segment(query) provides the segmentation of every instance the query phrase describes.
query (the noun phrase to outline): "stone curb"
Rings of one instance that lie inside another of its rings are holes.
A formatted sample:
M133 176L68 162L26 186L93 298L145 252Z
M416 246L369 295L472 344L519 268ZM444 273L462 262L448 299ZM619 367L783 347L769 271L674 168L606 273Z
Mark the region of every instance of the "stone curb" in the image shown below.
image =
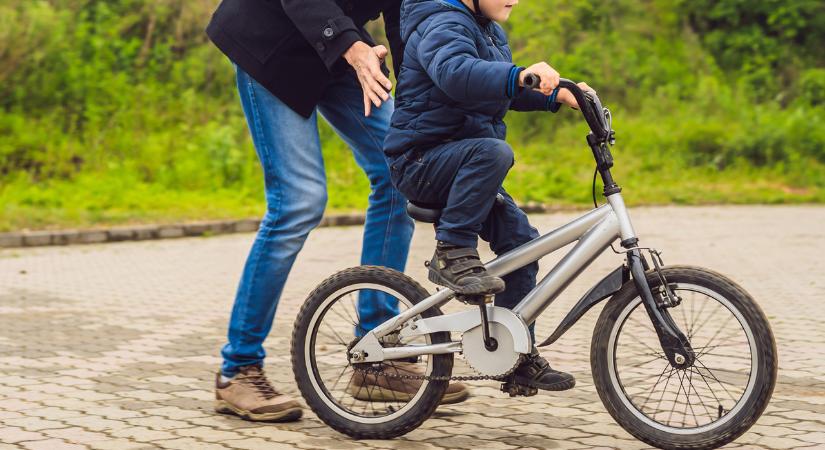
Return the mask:
M240 220L204 221L162 225L140 225L99 229L76 230L31 231L0 233L0 248L9 248L55 246L149 240L216 235L221 234L256 232L261 219L242 219ZM325 215L318 227L351 226L364 225L365 213ZM520 206L527 214L580 210L584 208L551 206L534 203L528 203Z

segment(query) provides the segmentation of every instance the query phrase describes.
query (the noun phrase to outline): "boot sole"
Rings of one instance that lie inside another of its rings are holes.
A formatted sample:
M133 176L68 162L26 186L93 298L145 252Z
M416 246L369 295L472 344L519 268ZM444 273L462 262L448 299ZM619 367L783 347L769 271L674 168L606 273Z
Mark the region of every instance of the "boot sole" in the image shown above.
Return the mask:
M217 413L237 416L249 421L262 422L283 422L296 421L302 417L302 407L297 407L289 408L282 411L267 413L256 413L238 408L223 400L216 400L214 409Z
M375 390L370 393L364 389L355 389L348 385L346 392L356 399L361 401L380 402L408 402L414 397L416 393L409 393L389 390L384 388ZM441 405L459 403L468 399L470 395L468 388L460 391L452 393L445 393L440 402Z
M434 271L431 267L428 272L428 280L439 285L447 287L458 294L469 295L484 295L495 294L504 291L506 286L503 281L495 286L484 288L482 284L478 283L461 286L456 285L450 282Z
M563 391L571 389L576 386L575 378L569 379L550 384L536 383L534 381L519 377L514 377L513 383L538 389L549 391Z

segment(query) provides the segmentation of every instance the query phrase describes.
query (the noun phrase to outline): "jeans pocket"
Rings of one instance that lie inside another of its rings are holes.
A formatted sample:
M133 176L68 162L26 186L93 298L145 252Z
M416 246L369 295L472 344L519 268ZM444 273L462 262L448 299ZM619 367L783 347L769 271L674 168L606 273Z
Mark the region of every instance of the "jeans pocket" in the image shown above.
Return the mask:
M400 155L390 162L390 171L392 182L401 193L410 200L421 200L422 188L426 182L425 178L427 163L421 155L413 152L407 152Z

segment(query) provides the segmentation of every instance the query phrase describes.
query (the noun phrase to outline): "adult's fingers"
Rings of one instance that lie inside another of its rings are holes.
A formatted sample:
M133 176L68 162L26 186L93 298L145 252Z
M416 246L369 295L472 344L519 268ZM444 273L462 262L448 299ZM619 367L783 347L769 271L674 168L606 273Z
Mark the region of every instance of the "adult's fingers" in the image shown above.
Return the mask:
M373 49L376 54L378 58L382 59L386 57L388 53L388 51L386 47L382 45L378 45L374 47L373 48Z
M381 70L380 62L376 59L371 61L368 67L369 72L369 76L373 79L383 87L385 91L389 91L392 87L391 81L385 76Z
M365 117L366 117L370 116L371 112L371 102L369 97L366 92L365 90L364 92L363 100L364 102L364 111Z
M369 76L368 81L370 91L380 97L384 101L389 100L389 94L379 82L373 78Z
M368 91L368 95L371 101L374 106L379 107L381 106L382 102L381 98L378 95L371 91Z

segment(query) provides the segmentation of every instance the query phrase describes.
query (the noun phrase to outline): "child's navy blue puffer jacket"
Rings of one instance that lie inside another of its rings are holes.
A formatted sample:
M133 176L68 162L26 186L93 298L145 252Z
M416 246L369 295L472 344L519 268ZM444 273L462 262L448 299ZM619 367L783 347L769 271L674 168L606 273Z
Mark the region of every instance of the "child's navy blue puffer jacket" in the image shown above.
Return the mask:
M404 0L401 9L401 31L405 46L403 61L398 78L394 112L384 148L388 155L398 154L413 148L425 149L433 145L452 140L486 137L505 139L506 129L503 119L508 109L528 111L550 110L549 98L538 92L519 88L517 82L519 68L514 65L505 34L499 25L491 21L484 25L479 24L469 10L457 0Z

